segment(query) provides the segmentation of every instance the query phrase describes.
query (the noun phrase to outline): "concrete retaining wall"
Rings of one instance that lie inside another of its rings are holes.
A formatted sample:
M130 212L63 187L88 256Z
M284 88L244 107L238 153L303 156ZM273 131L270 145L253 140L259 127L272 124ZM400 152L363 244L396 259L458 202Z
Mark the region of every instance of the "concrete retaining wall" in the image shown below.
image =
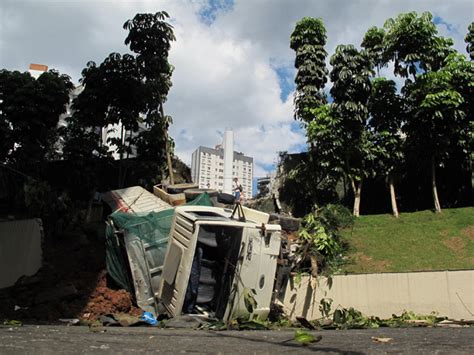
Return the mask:
M428 314L435 310L442 316L457 319L474 319L474 270L422 272L349 275L338 275L333 277L331 289L326 278L317 278L303 277L301 283L295 285L290 280L284 298L284 309L293 320L297 316L302 316L310 320L320 318L319 306L321 298L329 298L333 300L332 311L339 305L346 308L353 307L368 316L372 315L387 319L394 314L399 314L405 310L421 314Z
M40 219L29 219L27 220L5 221L0 221L0 288L12 286L21 276L25 275L29 276L35 274L41 266L42 260L42 224Z

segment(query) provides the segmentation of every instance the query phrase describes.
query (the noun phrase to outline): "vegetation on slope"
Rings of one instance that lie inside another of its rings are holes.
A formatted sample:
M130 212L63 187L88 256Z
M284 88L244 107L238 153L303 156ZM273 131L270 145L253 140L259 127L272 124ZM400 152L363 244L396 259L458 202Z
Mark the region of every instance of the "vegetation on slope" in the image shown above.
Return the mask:
M412 213L402 213L398 219L390 215L379 215L361 216L356 222L352 229L347 229L343 232L343 236L350 246L351 250L348 262L343 268L342 272L351 273L394 272L466 269L474 269L474 207L447 209L440 214L436 214L431 211L424 211Z

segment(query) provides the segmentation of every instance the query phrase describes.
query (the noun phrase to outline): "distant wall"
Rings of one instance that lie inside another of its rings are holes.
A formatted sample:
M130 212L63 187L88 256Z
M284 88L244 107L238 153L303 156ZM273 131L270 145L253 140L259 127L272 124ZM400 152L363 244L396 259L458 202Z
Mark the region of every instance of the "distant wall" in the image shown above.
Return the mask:
M289 282L284 299L285 312L293 319L297 316L302 316L310 320L320 318L319 306L321 298L329 298L333 300L332 311L339 305L346 308L353 307L368 316L377 316L383 318L388 318L395 314L399 314L405 310L421 314L428 314L433 311L437 311L440 316L445 316L456 319L474 319L474 270L456 271L393 273L349 275L338 275L333 277L333 284L329 289L326 278L318 278L318 281L305 276L297 286Z
M27 220L5 221L0 221L0 288L12 286L21 276L25 275L29 276L35 274L41 266L42 260L42 224L40 219L29 219Z

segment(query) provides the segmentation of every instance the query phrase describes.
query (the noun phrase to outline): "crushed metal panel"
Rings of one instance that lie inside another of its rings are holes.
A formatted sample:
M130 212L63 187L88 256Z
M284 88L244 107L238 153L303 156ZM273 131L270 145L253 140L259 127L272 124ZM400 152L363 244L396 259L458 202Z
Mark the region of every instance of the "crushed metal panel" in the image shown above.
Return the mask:
M138 213L157 212L171 208L172 206L146 190L139 186L135 186L117 190L113 190L103 194L103 200L111 207L113 212L118 211L133 213Z
M27 220L1 221L0 224L0 288L12 286L23 275L29 276L33 275L38 271L42 264L42 245L43 231L41 219L29 219Z
M168 314L172 317L179 316L182 309L190 275L193 259L197 241L197 236L194 235L194 230L192 221L181 215L176 213L173 222L172 232L169 241L164 264L164 272L163 277L160 283L160 287L157 291L157 295Z
M165 246L169 239L165 238L152 242L145 242L134 234L124 230L123 235L124 243L126 250L134 287L136 300L139 307L145 311L152 312L156 317L156 307L155 294L154 290L157 290L163 267Z

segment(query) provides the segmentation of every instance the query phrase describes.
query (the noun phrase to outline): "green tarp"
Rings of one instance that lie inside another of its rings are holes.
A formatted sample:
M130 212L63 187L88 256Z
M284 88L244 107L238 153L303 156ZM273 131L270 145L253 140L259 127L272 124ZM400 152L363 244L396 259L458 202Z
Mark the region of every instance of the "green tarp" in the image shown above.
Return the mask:
M174 214L174 209L173 208L162 211L139 214L133 214L121 212L112 213L109 217L106 229L106 260L107 270L110 276L123 288L129 291L133 294L133 283L130 277L127 257L125 247L121 245L120 240L116 234L125 231L127 235L131 235L138 237L142 242L156 245L156 256L153 261L154 266L162 265L167 246L168 238ZM193 200L185 205L213 206L211 200L207 193L203 193Z

